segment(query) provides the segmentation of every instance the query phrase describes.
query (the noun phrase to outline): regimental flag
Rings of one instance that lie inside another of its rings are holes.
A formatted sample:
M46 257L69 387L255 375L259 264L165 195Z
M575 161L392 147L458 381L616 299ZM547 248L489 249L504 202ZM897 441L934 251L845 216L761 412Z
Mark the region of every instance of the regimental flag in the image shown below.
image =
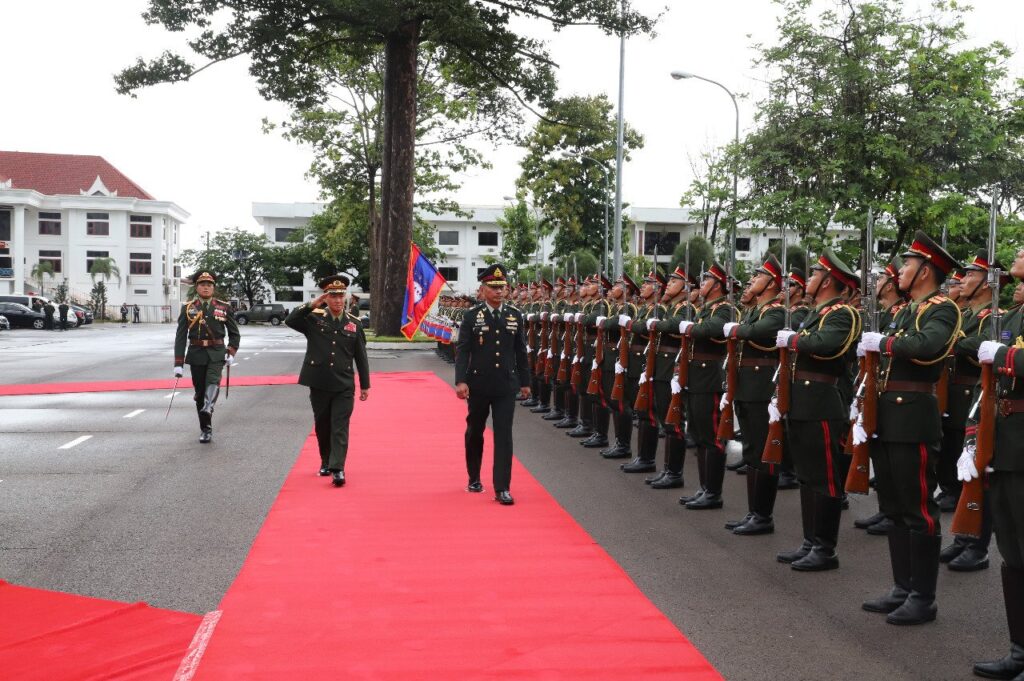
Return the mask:
M406 290L403 306L401 331L408 340L412 340L417 330L436 300L446 282L431 262L423 255L415 244L411 243L411 248L408 269Z

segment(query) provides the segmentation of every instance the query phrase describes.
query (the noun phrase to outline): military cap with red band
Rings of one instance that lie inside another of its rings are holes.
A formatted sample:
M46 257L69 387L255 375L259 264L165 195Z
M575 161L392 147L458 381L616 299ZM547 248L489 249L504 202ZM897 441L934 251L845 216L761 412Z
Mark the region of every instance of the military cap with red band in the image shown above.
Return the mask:
M948 275L951 271L958 267L957 261L944 249L923 231L917 230L914 240L908 250L901 255L905 258L912 257L923 258L940 270L944 275Z
M794 283L803 289L806 289L806 277L803 271L798 268L792 268L788 275L790 282Z
M492 264L478 276L478 281L483 284L492 287L503 287L507 285L506 269L501 264Z
M883 274L897 281L899 277L899 271L903 265L902 257L897 256L884 268Z
M612 282L609 280L602 274L599 279L602 288L606 291L610 290L613 286Z
M956 269L950 276L951 281L962 282L964 275L964 271L960 269Z
M966 271L975 271L988 272L991 268L988 259L987 249L980 249L972 262L962 268ZM995 267L1000 270L1000 278L999 285L1003 286L1011 282L1011 278L1005 267L997 260Z
M212 284L216 283L215 277L208 271L204 270L194 276L193 281L195 285L197 285L204 282L208 282Z
M687 281L694 286L698 285L697 280L686 272L681 266L677 266L675 270L669 275L669 279L673 278Z
M810 268L813 270L824 270L848 288L857 288L860 284L859 280L849 267L830 250L826 248L819 257L818 261Z
M639 293L640 287L625 273L623 273L620 278L619 282L620 281L625 284L627 290L630 294L635 295Z
M706 277L710 277L716 279L724 286L728 285L729 278L724 267L715 261L704 275Z
M762 266L756 269L756 272L768 274L770 276L774 279L777 287L781 289L782 281L782 269L780 264L774 255L770 253Z
M349 283L349 279L343 275L337 274L322 279L318 282L318 286L326 293L333 294L339 294L343 293L347 290Z
M544 278L542 278L540 284L542 287L549 291L553 290L554 286L553 284Z
M660 290L664 290L667 281L663 275L658 271L650 271L644 278L644 283L657 284Z

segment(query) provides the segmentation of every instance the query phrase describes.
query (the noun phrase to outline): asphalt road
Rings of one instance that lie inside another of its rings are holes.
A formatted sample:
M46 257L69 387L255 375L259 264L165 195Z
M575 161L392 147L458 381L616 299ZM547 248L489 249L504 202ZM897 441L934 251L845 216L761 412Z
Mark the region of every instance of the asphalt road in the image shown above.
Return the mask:
M0 398L0 579L22 584L201 613L213 609L234 578L311 426L306 391L298 386L236 388L217 405L214 445L198 445L195 415L187 387L176 397L170 420L164 421L170 391L151 391ZM875 498L854 498L840 537L840 570L822 574L799 574L774 561L775 552L795 547L800 540L797 492L780 492L774 536L741 538L724 531L722 523L745 514L744 478L729 473L726 480L726 509L707 512L687 511L676 503L680 490L656 491L562 435L535 416L516 409L516 454L529 470L728 679L969 679L972 660L1005 654L1007 643L995 549L990 570L966 575L940 570L938 622L920 627L897 628L858 608L861 601L887 590L890 580L885 540L852 529L852 519L875 511ZM172 327L96 325L64 333L27 331L0 334L0 384L170 377ZM296 374L304 345L302 337L283 327L249 326L244 329L240 372L251 375ZM373 371L431 370L450 381L453 370L428 351L371 351ZM686 463L687 492L693 488L697 470L691 457ZM460 442L455 442L452 455L462 457Z

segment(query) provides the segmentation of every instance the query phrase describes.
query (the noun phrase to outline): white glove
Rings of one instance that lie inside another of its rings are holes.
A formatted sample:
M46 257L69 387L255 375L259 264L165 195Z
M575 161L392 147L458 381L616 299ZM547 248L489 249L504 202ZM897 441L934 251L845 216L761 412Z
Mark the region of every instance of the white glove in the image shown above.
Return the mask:
M693 326L694 322L682 320L679 325L679 334L685 334L689 328Z
M598 316L596 319L596 325L600 326L607 318L607 317L602 316Z
M642 385L646 383L648 379L647 378L646 372L640 374L638 384Z
M595 371L598 369L598 365L595 359L592 362L591 371Z
M670 382L671 390L672 395L680 393L682 391L682 387L677 377L674 375Z
M856 350L856 354L858 358L862 358L866 355L866 351L864 347L863 341L859 341Z
M569 358L569 356L567 353L563 352L564 353L561 353L560 359L564 360Z
M572 360L572 364L577 364L581 362L581 357L579 356L574 356Z
M618 317L618 324L622 327L626 327L632 319L628 315L620 314Z
M781 420L781 413L778 408L778 403L777 398L773 397L768 406L769 420L770 423L774 423Z
M646 327L649 332L659 321L659 320L655 318L651 318L646 321Z
M552 351L549 349L547 352L547 358L552 359L553 359L554 356Z
M855 399L850 403L849 420L852 422L856 421L860 414L860 412L857 406L857 400Z
M883 334L875 332L864 332L862 335L862 339L860 343L866 352L878 352L881 340L884 338Z
M983 341L980 345L977 355L980 363L989 364L994 362L995 356L998 350L1002 347L1001 343L994 341Z
M527 321L532 321L536 316L536 314L534 313L528 313L526 317Z
M236 363L237 363L237 361L233 355L227 353L225 361L227 366L231 366Z
M175 366L173 370L173 374L175 378L179 378L183 376L183 367L181 366Z
M979 477L975 461L975 445L969 443L963 449L957 463L957 479L963 482L968 482Z
M788 348L791 337L797 334L797 332L792 330L782 329L777 332L776 341L776 346L780 348Z
M550 317L551 321L556 322L560 320L560 315L556 313L554 313L550 315Z
M575 321L577 322L581 322L584 316L583 312L579 312L575 314Z
M548 312L541 312L540 314L540 318L543 320L545 320L548 318L549 314Z
M615 374L620 374L625 373L625 368L617 361L616 360L614 367Z
M723 327L723 333L725 338L730 338L733 329L740 324L733 322L726 322Z
M858 416L853 428L853 445L859 445L865 443L868 439L867 433L863 426L863 416Z
M533 350L532 346L528 345L526 347L527 354L531 354L533 351Z

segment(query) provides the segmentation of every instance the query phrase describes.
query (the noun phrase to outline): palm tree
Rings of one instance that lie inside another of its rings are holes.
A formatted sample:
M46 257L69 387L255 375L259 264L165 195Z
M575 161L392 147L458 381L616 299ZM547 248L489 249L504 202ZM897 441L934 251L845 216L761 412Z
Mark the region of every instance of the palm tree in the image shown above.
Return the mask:
M121 273L114 259L109 257L102 257L94 259L89 271L90 277L95 283L97 276L101 276L104 282L108 281L113 278L117 280L119 285L121 280Z
M41 261L32 266L31 277L35 279L39 284L40 288L40 294L44 294L45 279L47 276L52 277L55 275L53 264L49 261Z

